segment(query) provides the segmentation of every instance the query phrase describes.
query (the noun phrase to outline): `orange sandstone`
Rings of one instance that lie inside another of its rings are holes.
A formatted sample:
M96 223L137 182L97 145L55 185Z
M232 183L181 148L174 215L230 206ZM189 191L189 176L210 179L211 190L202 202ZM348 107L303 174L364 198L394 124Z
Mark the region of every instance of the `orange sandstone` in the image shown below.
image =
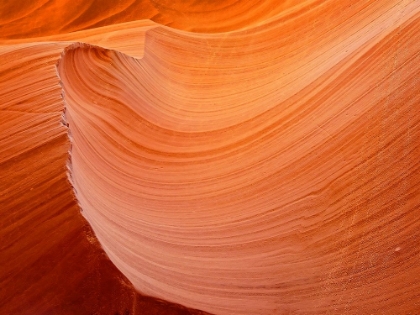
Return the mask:
M419 218L420 94L420 1L351 1L260 2L250 9L251 2L131 2L100 11L76 3L73 8L54 21L70 20L69 24L45 23L41 15L66 1L53 1L26 12L13 7L10 19L39 26L39 31L22 32L5 22L0 49L0 140L1 200L2 209L0 285L0 309L5 313L74 314L146 314L191 312L181 306L162 304L135 292L214 314L414 314L420 310ZM77 19L73 10L78 10L83 18ZM144 11L130 11L137 5Z

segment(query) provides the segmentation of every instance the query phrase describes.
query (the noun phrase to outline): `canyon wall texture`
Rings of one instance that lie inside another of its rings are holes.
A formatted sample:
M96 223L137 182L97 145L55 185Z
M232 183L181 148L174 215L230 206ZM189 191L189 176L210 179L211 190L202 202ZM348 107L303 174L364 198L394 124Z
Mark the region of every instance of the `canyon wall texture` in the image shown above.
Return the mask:
M8 1L0 12L0 214L0 312L10 314L256 314L417 314L420 310L420 1L213 1L146 1L92 2L50 0L21 7Z

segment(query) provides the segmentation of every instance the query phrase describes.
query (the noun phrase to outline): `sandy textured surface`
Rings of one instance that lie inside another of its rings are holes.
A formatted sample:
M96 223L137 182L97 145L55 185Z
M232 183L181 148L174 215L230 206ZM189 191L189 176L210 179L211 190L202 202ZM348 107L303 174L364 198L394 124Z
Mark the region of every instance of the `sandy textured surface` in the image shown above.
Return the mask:
M196 309L215 314L417 314L420 310L420 1L307 1L263 2L237 1L209 4L187 1L181 4L151 1L124 2L98 10L75 0L71 10L64 10L67 1L49 1L30 12L13 6L0 15L0 212L2 216L0 234L0 311L15 314L194 314ZM64 15L46 20L41 15L53 8Z

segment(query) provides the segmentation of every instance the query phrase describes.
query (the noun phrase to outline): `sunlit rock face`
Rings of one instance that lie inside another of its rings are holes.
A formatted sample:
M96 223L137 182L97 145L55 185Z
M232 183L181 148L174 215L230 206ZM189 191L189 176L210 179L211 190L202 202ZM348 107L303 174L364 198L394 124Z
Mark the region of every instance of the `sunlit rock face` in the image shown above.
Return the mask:
M39 32L18 32L5 22L1 49L1 162L5 176L1 190L6 218L2 232L8 257L16 263L2 267L0 279L13 294L29 284L37 288L25 301L38 301L31 308L19 305L19 294L3 310L14 313L83 313L156 314L156 304L147 304L134 292L216 314L414 314L420 311L420 177L420 1L285 1L280 3L243 1L201 3L194 1L174 2L153 0L122 3L99 12L74 2L85 22L53 23L32 19ZM53 289L58 277L64 283L55 302L38 302L39 295L54 298ZM161 309L166 315L195 312L167 304ZM34 266L33 260L56 266L53 272ZM77 215L78 207L93 231ZM78 286L94 294L76 294ZM35 237L19 238L33 229ZM14 210L24 203L24 212ZM110 264L101 247L119 271ZM35 251L26 249L40 243ZM17 276L23 269L26 277Z
M58 314L62 315L87 314L140 314L144 315L166 314L175 315L204 313L142 295L137 293L130 282L111 262L104 252L87 222L83 218L69 182L67 164L71 147L68 138L68 127L61 122L64 107L63 92L57 73L56 65L64 49L72 43L65 41L78 39L120 50L136 56L144 50L141 45L134 46L132 40L144 36L143 28L152 22L135 22L135 31L132 23L79 33L70 34L60 37L65 42L51 42L50 38L38 39L45 42L31 42L26 40L6 42L0 48L0 245L0 314L36 314L42 315Z

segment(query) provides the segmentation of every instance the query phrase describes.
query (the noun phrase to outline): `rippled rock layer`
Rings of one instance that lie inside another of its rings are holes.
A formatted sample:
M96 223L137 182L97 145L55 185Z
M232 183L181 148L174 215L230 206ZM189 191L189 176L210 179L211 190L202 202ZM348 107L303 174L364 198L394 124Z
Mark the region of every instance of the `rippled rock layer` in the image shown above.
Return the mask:
M211 4L188 1L176 3L150 0L122 3L96 10L75 1L71 10L64 10L67 1L52 1L25 9L6 5L8 14L0 13L0 135L1 205L0 310L7 314L197 314L203 312L221 314L416 314L420 309L420 1L310 1L215 2ZM55 9L63 14L46 23L44 13ZM26 22L37 27L24 28Z

